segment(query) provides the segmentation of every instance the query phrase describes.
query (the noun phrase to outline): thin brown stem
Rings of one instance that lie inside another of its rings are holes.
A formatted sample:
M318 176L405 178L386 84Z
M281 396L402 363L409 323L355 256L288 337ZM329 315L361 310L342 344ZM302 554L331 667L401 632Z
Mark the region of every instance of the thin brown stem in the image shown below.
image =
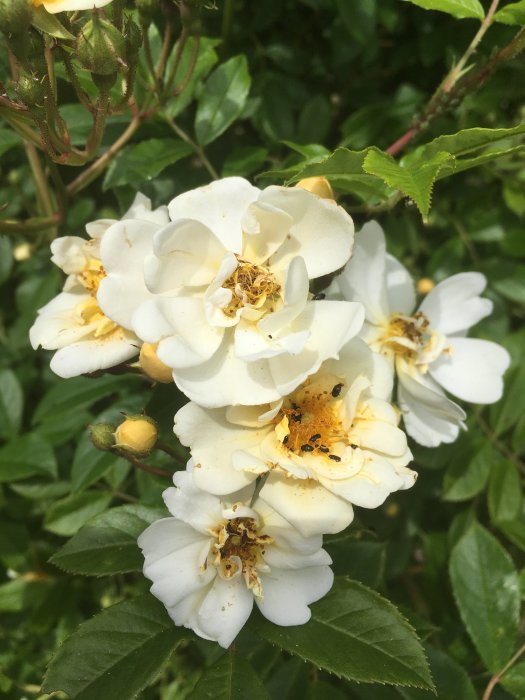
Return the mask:
M60 214L56 214L51 217L39 217L31 218L25 221L8 221L0 220L0 233L12 234L43 231L60 223Z
M169 18L168 20L164 32L163 42L161 52L155 73L158 80L161 81L162 77L163 76L171 47L171 41L173 29L172 22Z
M482 700L489 700L493 691L496 686L501 680L504 675L515 663L525 652L525 643L514 655L504 667L497 673L493 675L488 684L486 688L482 697Z
M136 468L142 471L155 475L165 477L170 477L173 475L169 471L146 464L142 462L133 455L121 449L115 449L114 451L129 462Z
M477 420L484 433L495 447L511 461L512 461L521 472L525 474L525 463L501 440L497 436L484 418L481 413L478 413Z
M176 86L175 93L176 97L184 91L188 85L193 75L196 65L198 57L199 52L200 40L200 36L193 36L192 39L192 51L190 59L190 63L188 67L187 71L182 81Z
M173 62L170 69L169 74L165 82L166 88L166 94L169 94L172 90L178 68L182 57L184 48L188 38L187 30L183 28L178 41Z
M172 119L166 118L167 123L178 136L192 147L196 155L213 179L218 179L219 177L218 173L213 166L207 157L202 147L196 142L180 127Z
M132 137L140 126L141 118L137 115L132 120L125 131L121 135L103 155L93 163L66 187L69 195L75 194L87 186L105 169L120 150Z
M163 442L157 442L155 447L171 457L175 459L180 459L180 454L178 454L176 450L169 445Z
M37 192L37 196L43 213L46 217L53 217L55 213L55 207L50 189L35 146L31 143L25 141L24 146L31 169Z

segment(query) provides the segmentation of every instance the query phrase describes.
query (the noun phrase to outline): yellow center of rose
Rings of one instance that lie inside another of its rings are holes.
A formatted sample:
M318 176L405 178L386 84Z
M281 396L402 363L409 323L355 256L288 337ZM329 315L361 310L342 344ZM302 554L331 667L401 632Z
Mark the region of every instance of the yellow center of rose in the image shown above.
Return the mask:
M286 449L295 454L305 456L313 453L317 456L321 456L339 463L342 459L336 452L344 445L354 446L349 435L344 429L340 414L342 402L341 397L346 383L334 375L322 375L312 380L308 380L285 401L281 410L276 418L276 435Z
M97 324L94 333L95 338L105 336L119 329L119 326L104 315L99 306L95 298L91 297L77 305L75 310L78 318L79 325Z
M267 268L238 258L238 267L225 281L221 287L232 291L232 299L223 311L228 317L234 317L239 309L245 306L260 308L268 301L274 301L281 290L281 286Z
M414 316L408 317L401 315L395 315L391 318L386 335L385 343L397 353L411 357L429 341L431 333L429 331L429 322L425 315L421 312L417 312ZM405 340L405 342L399 342L397 338Z
M90 258L85 267L77 276L79 282L86 290L90 294L94 297L96 297L100 283L106 275L104 268L100 260L94 258Z
M245 517L240 517L226 521L212 532L213 536L217 538L217 542L212 546L213 565L217 568L222 578L229 579L236 575L240 570L247 586L261 600L263 596L261 581L257 570L263 568L268 569L263 558L265 547L274 541L269 535L259 534L257 523L253 518Z

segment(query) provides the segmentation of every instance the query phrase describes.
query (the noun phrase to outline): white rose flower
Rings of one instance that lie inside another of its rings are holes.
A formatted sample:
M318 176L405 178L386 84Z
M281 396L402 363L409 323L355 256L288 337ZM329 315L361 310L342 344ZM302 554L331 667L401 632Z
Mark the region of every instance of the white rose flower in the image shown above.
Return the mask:
M322 536L303 537L271 508L259 498L249 507L253 488L234 495L227 502L197 489L192 482L191 472L178 472L173 477L176 487L165 490L163 497L172 516L155 522L142 533L137 541L145 556L144 575L153 582L151 591L164 605L175 624L193 629L198 636L215 641L227 649L250 616L254 602L265 617L276 624L284 626L306 624L311 614L308 605L324 596L331 588L333 581L330 556L322 549Z
M275 404L255 407L232 407L225 409L205 409L194 403L186 404L175 416L175 432L183 444L190 447L195 466L193 477L197 487L217 495L227 494L253 483L258 476L269 472L259 495L306 537L316 533L336 533L348 526L353 518L352 504L369 508L380 506L390 493L413 485L417 474L406 467L412 456L408 448L405 434L397 427L398 415L387 400L392 388L392 375L385 361L361 340L355 338L342 349L338 360L328 360L294 392Z
M493 403L501 398L503 387L502 376L511 361L506 350L494 342L464 337L469 328L491 313L492 301L479 297L486 285L486 278L478 272L461 273L452 276L434 287L416 310L416 298L412 279L402 264L387 253L383 231L376 222L370 222L357 234L353 257L330 287L329 294L361 302L367 311L362 334L371 347L389 360L398 377L398 401L407 431L420 444L431 447L455 441L466 415L458 405L446 397L443 389L465 401L484 404Z
M56 239L51 245L52 261L68 275L64 286L64 290L38 312L38 316L30 331L30 342L35 349L39 346L49 350L57 350L51 361L51 369L60 376L66 378L115 366L136 355L141 343L132 330L127 318L119 313L116 318L103 312L99 297L101 289L104 285L106 272L100 255L106 235L113 235L112 229L116 229L119 234L131 237L141 232L146 236L168 221L167 211L165 207L152 212L149 200L139 193L122 221L106 220L95 221L85 226L90 238L86 239L76 236L68 236ZM110 288L109 293L132 293L126 288L116 291ZM123 247L122 258L126 257L126 246Z
M32 0L33 6L37 7L43 5L47 12L53 14L65 11L73 11L88 10L106 6L113 0Z
M251 405L275 400L290 391L318 368L324 359L335 356L343 343L358 333L364 317L360 304L309 300L309 280L334 271L348 261L353 241L353 223L348 214L333 202L298 188L269 187L262 191L234 176L177 196L168 206L172 222L153 235L153 252L144 260L145 282L153 297L147 299L143 287L140 292L145 300L136 310L137 296L113 298L102 306L113 319L125 307L137 334L143 341L158 345L156 352L160 360L174 370L174 378L181 390L200 405L217 406L241 404ZM116 264L122 252L122 243L109 237L103 243L102 260L112 257ZM131 287L139 274L122 263L118 271L119 279L129 278ZM109 284L117 270L107 277Z

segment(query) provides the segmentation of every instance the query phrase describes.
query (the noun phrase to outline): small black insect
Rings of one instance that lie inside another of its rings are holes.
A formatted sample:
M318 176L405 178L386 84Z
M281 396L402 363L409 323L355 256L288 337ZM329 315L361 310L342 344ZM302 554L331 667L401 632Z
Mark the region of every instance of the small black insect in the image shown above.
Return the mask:
M322 292L318 293L313 296L313 300L323 300L326 298L326 294Z
M286 435L283 440L282 442L283 444L287 444L289 439L289 435Z
M314 450L313 446L312 446L308 444L304 444L302 445L301 446L301 451L306 452L311 452Z
M325 446L320 446L319 449L321 452L325 453L325 454L329 452L329 448Z
M292 420L295 422L301 422L302 418L302 413L292 414Z
M357 449L358 445L354 444L352 444L350 445L351 449Z
M316 442L319 438L320 440L321 434L318 433L313 435L309 438L310 443L311 442Z
M332 388L331 395L335 398L339 396L344 385L343 383L338 383Z
M338 456L330 453L329 458L336 462L340 462L341 461L341 457Z

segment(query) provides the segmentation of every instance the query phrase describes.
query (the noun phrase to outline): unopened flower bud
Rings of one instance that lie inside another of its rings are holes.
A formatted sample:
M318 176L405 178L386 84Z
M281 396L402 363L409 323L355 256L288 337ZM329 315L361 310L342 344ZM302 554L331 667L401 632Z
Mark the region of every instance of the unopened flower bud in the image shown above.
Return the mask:
M17 244L13 250L13 258L18 262L22 262L30 258L32 254L33 250L32 245L24 241L24 243Z
M37 76L31 75L22 75L17 83L16 90L17 96L20 101L29 108L36 108L43 109L45 98L45 89L41 80Z
M422 295L428 294L436 286L433 280L429 278L421 278L417 283L417 292Z
M110 22L95 16L84 25L77 39L76 51L78 58L83 66L94 74L108 76L116 73L125 59L126 49L124 36Z
M158 435L158 431L157 426L154 420L146 416L128 416L117 428L114 434L115 440L115 446L138 456L143 456L148 454L154 447L157 441Z
M29 28L32 20L32 4L31 0L0 0L0 30L5 34L13 34L17 35L22 34Z
M334 194L331 185L325 177L320 176L316 177L311 177L300 180L295 186L306 190L321 198L330 199L334 199Z
M129 64L134 64L137 60L139 51L142 45L143 41L142 33L138 25L129 18L128 17L124 30L126 61Z
M115 425L107 423L98 423L90 426L90 438L95 447L100 450L111 450L115 444Z
M144 343L141 348L140 352L139 361L141 368L145 374L153 380L160 383L173 383L173 370L162 362L159 359L156 352L157 344Z

